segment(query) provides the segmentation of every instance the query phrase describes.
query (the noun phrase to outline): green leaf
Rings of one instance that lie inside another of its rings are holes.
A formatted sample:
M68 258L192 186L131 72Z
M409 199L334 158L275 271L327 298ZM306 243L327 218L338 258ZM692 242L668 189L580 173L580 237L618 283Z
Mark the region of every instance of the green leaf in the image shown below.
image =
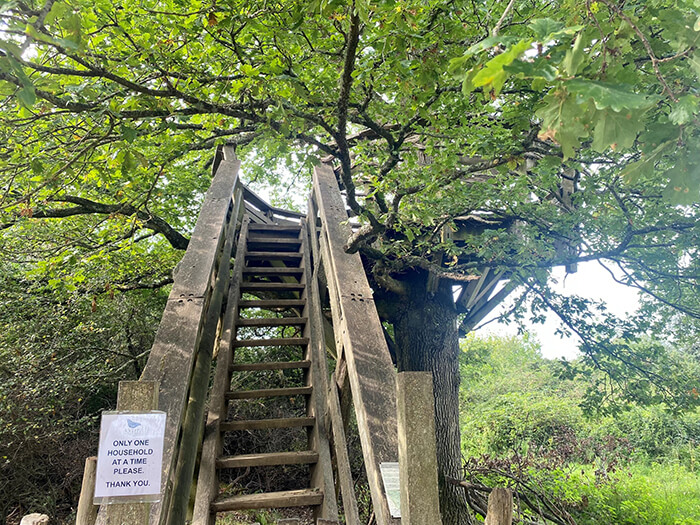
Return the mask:
M681 155L672 168L665 173L669 181L663 193L664 198L674 204L689 205L700 201L700 164L690 162L686 155Z
M534 61L516 60L511 64L503 67L509 73L518 75L522 78L542 78L546 81L552 82L557 78L558 74L556 69L550 62L543 58L540 58Z
M471 81L472 87L488 87L490 84L496 96L500 91L507 77L507 73L504 69L504 66L510 65L513 61L531 47L533 40L523 40L512 46L509 49L493 58L475 75Z
M672 110L669 114L669 118L674 124L681 125L686 124L692 120L699 107L698 97L694 95L686 95L682 97L681 96L678 102L674 104Z
M30 165L32 172L36 175L40 175L44 173L44 167L40 160L39 160L35 158L31 160Z
M585 57L583 41L584 41L583 33L579 33L572 48L567 51L565 58L562 64L565 70L569 76L575 76L580 66L584 62Z
M127 174L137 167L138 162L134 155L130 151L126 151L122 158L121 166L121 170L123 175Z
M122 125L120 129L122 137L126 142L131 143L134 141L137 136L137 130L126 125Z
M29 85L24 87L18 91L17 96L20 102L23 106L27 108L31 108L35 104L36 100L36 94L33 86Z
M550 35L559 31L565 27L564 22L554 20L550 18L534 19L528 26L533 32L538 40L545 40Z
M624 86L605 83L591 80L577 79L567 81L566 86L568 90L576 95L580 103L586 100L592 99L597 109L601 110L610 108L614 111L634 110L647 109L653 105L659 97L642 95L633 92Z
M640 117L639 113L627 112L623 113L607 110L596 114L596 123L593 136L592 148L596 151L603 152L610 148L617 151L631 147L633 145L638 133L644 129L644 124L640 121Z
M573 157L576 151L580 146L580 138L588 137L588 108L586 103L581 104L577 103L576 99L563 88L552 90L543 100L545 106L536 111L536 116L542 119L541 131L539 137L544 140L551 139L560 144L565 159Z

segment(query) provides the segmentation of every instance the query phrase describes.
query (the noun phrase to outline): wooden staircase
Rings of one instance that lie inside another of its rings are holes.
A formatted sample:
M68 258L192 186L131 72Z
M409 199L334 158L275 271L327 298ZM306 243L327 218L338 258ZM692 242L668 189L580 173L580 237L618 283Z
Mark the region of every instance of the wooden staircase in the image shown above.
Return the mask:
M323 484L314 480L322 478L315 470L331 467L326 438L318 433L314 395L324 396L322 392L314 392L314 359L310 343L313 332L310 328L307 300L309 276L307 243L303 226L252 223L250 218L243 218L223 322L214 381L210 396L192 525L209 525L215 522L216 514L232 510L308 506L316 507L315 516L323 517L322 506L324 501ZM252 494L226 493L224 479L243 479L251 469L279 467L308 464L308 483L303 486ZM306 430L303 450L242 451L236 446L235 433L251 433L262 430L292 433ZM228 417L240 413L231 403L253 402L265 398L271 400L276 414L266 417L263 403L254 404L254 417ZM279 416L285 402L293 403L290 413Z

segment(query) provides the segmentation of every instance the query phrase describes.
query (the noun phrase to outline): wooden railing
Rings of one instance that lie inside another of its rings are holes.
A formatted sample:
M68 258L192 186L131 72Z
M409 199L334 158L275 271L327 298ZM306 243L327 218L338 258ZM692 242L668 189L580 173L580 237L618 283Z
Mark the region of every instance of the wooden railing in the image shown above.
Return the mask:
M207 193L189 246L177 269L174 283L147 364L139 382L125 382L117 406L121 410L157 408L167 413L163 469L162 501L152 504L102 505L96 524L183 525L187 516L198 451L204 430L204 412L215 344L220 337L222 300L228 288L231 271L231 259L244 212L257 222L297 223L305 227L304 251L305 263L312 271L307 290L309 328L315 367L313 409L318 421L315 438L334 458L335 476L326 468L330 461L319 462L325 466L312 472L312 484L325 490L327 514L336 514L334 483L341 496L346 523L359 525L359 513L346 438L351 408L355 415L377 525L398 525L402 519L392 518L380 470L381 464L399 462L397 407L397 376L359 254L347 254L342 248L350 233L345 204L331 166L324 164L316 167L307 216L272 207L238 181L239 162L231 149L219 150L213 166L214 178ZM428 508L430 518L418 517L410 522L439 524L436 482L433 506L427 507L419 497L411 499L416 508ZM412 414L400 404L402 432L410 431ZM402 466L402 490L420 483ZM431 417L433 401L429 401L420 417ZM332 355L335 366L329 375L327 354ZM423 398L431 376L422 378ZM324 314L324 305L330 305L331 321ZM77 525L91 525L95 522L87 518ZM417 455L434 458L434 451ZM407 439L408 447L421 440ZM400 380L399 389L412 381ZM399 398L410 399L415 391Z

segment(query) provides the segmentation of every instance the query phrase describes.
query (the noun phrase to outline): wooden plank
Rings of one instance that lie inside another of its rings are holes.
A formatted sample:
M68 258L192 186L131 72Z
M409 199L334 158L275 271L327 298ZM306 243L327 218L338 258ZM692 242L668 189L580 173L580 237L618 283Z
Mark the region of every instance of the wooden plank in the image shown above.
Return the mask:
M238 161L222 162L208 192L187 251L178 266L174 284L168 301L147 363L141 379L160 381L160 409L168 413L165 432L163 458L163 500L152 505L151 524L163 524L166 520L171 498L171 492L177 458L178 441L186 407L189 384L183 379L191 376L202 327L217 250L222 245L219 239L230 207L232 192L237 183Z
M304 256L302 262L305 272L302 280L307 286L303 294L308 300L303 313L311 319L304 328L303 335L309 338L310 344L306 350L306 357L312 361L312 366L307 377L307 382L315 387L307 407L307 416L317 416L317 423L309 434L309 448L319 451L319 462L311 468L311 485L323 491L324 501L314 514L314 517L338 519L338 511L329 438L329 431L322 416L325 410L325 396L328 386L328 367L325 350L321 305L318 282L314 278L309 241L310 230L304 220L306 228L302 234L302 252Z
M342 277L342 283L337 284L339 305L334 312L334 326L340 333L348 366L355 411L375 515L378 525L398 525L400 521L390 516L379 468L380 462L396 462L398 457L395 387L395 374L381 326L359 254L346 254L342 247L350 235L345 206L332 169L327 165L319 165L314 170L314 188L323 224L322 234L328 244L330 260L324 261L329 281Z
M305 346L309 343L309 338L298 337L296 338L280 338L258 339L252 339L240 340L233 342L233 347L279 346Z
M230 386L229 369L232 359L232 351L231 344L235 328L234 324L238 316L238 303L240 295L238 287L242 277L242 269L244 264L246 244L241 240L246 238L249 219L245 218L242 224L237 244L232 278L229 284L227 306L222 325L223 330L221 335L213 386L211 393L201 457L192 521L192 525L209 525L214 522L211 513L210 506L218 494L218 480L215 467L217 457L221 454L222 444L220 436L220 427L226 416L226 408L225 393Z
M301 244L301 240L295 237L290 236L282 237L279 236L275 237L267 235L250 235L247 240L248 246L261 244L277 246L293 247L297 250ZM276 234L278 233L274 230L271 230Z
M247 275L251 274L256 275L266 275L270 274L279 275L301 275L305 271L301 268L279 267L246 267L243 273Z
M300 307L305 305L306 300L302 298L298 299L276 299L254 300L240 300L238 305L242 308L271 308L294 307Z
M287 428L310 427L314 425L316 417L297 417L295 418L283 418L252 420L246 420L222 422L220 426L222 432L227 432L243 430L277 429L282 428Z
M318 453L314 451L293 451L289 452L281 452L250 454L246 454L233 456L225 456L217 459L216 463L218 469L266 466L273 466L299 464L312 464L318 462Z
M249 371L274 370L309 368L311 365L311 361L307 360L301 361L292 361L272 362L250 363L243 363L235 364L230 367L230 371Z
M218 253L218 263L215 274L215 279L203 326L190 387L187 411L183 422L176 473L172 494L172 504L168 516L168 525L184 525L187 519L189 502L194 483L194 475L200 446L202 442L204 430L206 402L211 372L214 346L218 335L219 324L221 319L223 298L229 289L229 279L231 271L231 255L233 248L236 217L231 215L224 231L224 241L222 251Z
M239 399L249 399L284 396L309 395L312 393L312 387L308 386L302 387L294 387L282 388L268 389L248 390L230 391L226 393L226 399L230 400Z
M250 259L257 260L261 259L268 260L274 259L277 260L296 260L301 259L302 255L300 253L288 252L264 251L252 251L247 254L249 261Z
M266 493L260 494L242 495L226 497L221 498L212 503L212 510L219 512L247 509L276 508L283 507L309 506L322 504L323 498L323 492L313 489L298 490Z
M240 289L242 292L255 291L301 291L304 289L305 285L297 283L263 282L247 282L241 284Z
M298 233L301 229L301 225L287 225L271 224L251 223L250 228L251 232L253 230L257 231L274 230L280 232L288 231L289 232L294 232Z
M331 419L338 476L338 482L340 486L344 512L347 523L360 523L358 506L350 464L347 443L341 411L337 387L333 381L329 386L328 395L328 406Z

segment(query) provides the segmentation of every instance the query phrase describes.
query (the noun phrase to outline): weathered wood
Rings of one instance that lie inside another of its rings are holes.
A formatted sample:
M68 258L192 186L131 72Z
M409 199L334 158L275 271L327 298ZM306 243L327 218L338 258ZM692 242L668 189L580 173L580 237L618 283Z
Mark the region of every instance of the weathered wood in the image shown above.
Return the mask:
M441 524L439 503L437 457L436 450L434 396L433 391L433 378L431 372L400 372L397 377L397 394L399 445L400 490L401 498L401 524L408 525Z
M500 488L496 487L491 492L488 499L487 515L485 521L485 525L512 525L513 515L513 494L510 488Z
M214 346L218 335L218 328L221 316L223 298L228 290L231 265L230 255L233 248L236 217L232 215L223 231L224 239L222 251L217 255L218 263L214 276L214 284L205 317L190 386L187 411L183 422L179 453L172 493L172 504L168 517L168 525L184 525L187 519L190 496L194 487L193 480L197 459L197 453L203 437L205 408L210 377Z
M289 225L271 224L251 223L250 228L251 231L272 230L279 232L285 231L294 232L298 233L301 229L301 225Z
M300 464L310 464L318 462L318 453L314 451L293 451L289 452L275 452L269 453L247 454L232 456L226 456L218 458L215 465L220 469L227 468L232 468L285 465Z
M241 363L230 366L230 371L249 371L272 370L297 369L301 368L306 369L311 366L311 361L307 360L300 361L265 362L257 363Z
M250 399L285 396L308 395L312 394L312 387L308 386L302 387L294 387L267 389L247 390L233 391L227 392L225 396L227 400L244 399Z
M301 490L297 490L226 497L219 499L212 503L212 509L217 512L220 512L245 509L252 509L301 506L318 505L322 503L323 495L321 491L314 489L305 489Z
M344 423L341 414L341 410L337 387L333 381L329 386L328 395L328 404L332 427L338 477L338 482L340 486L346 523L360 523L358 507L349 459L347 443Z
M231 206L232 191L237 183L238 161L222 161L207 194L188 248L178 267L173 288L169 297L142 379L159 381L161 385L159 408L167 412L163 457L163 497L161 502L153 504L151 520L152 525L164 525L170 505L172 484L174 480L180 432L185 412L189 388L188 381L182 379L191 377L204 319L203 318L209 299L217 252L221 249L221 238Z
M222 446L220 434L220 427L226 416L226 406L225 395L230 383L229 370L232 360L232 348L231 343L235 333L235 324L238 318L238 310L240 293L238 287L241 281L245 258L246 246L245 239L247 235L249 220L244 218L241 228L237 245L232 276L228 291L227 307L222 324L222 330L213 386L210 396L210 403L205 431L193 513L192 525L208 525L213 522L210 506L218 494L218 479L216 473L216 459L221 453Z
M262 251L252 251L248 253L248 258L251 260L278 260L293 261L301 259L302 255L298 253L292 252L263 251Z
M336 335L340 332L348 365L356 416L375 515L378 525L398 524L399 520L391 519L378 465L382 462L396 462L398 455L395 391L395 374L381 326L359 254L346 254L342 246L350 235L344 203L332 170L327 164L315 167L314 186L323 225L323 230L329 249L330 260L324 262L329 281L343 275L342 285L337 285L339 306L333 313Z
M294 338L281 338L259 339L250 339L240 340L233 342L233 346L238 347L277 346L306 346L309 342L308 338L298 337Z
M310 427L315 424L316 417L295 417L293 418L279 418L271 419L245 420L222 422L220 424L220 428L222 432L245 430L273 429L284 428Z
M159 401L159 383L155 381L143 381L120 381L119 386L117 404L117 410L142 412L157 409ZM148 503L127 503L115 505L101 505L98 513L96 525L110 525L127 523L131 525L148 525L152 505Z
M96 479L97 457L87 457L85 462L83 478L77 511L76 521L76 525L94 525L97 517L99 506L93 504L93 499L95 491Z
M284 267L246 267L243 273L245 274L264 275L268 274L281 275L299 275L304 272L304 268Z
M274 299L270 300L241 300L239 303L240 308L250 308L273 309L280 308L303 307L306 303L305 299Z
M263 282L248 282L246 283L242 283L240 288L242 292L251 291L302 291L305 287L298 283Z
M305 325L303 335L309 338L310 342L306 350L306 359L311 360L312 365L306 378L307 384L315 386L307 407L307 416L316 416L316 424L309 434L309 447L319 452L319 460L311 470L311 485L323 491L324 495L323 503L314 514L314 517L338 519L338 508L332 470L332 462L329 439L329 431L322 416L325 409L325 396L328 386L328 366L326 358L321 307L318 290L318 283L314 277L311 261L312 252L309 246L309 230L306 221L301 222L306 227L301 233L303 258L301 263L305 270L301 280L307 285L303 295L308 301L303 313L312 321Z
M243 319L239 319L238 326L259 327L293 326L303 325L307 323L307 318L303 317L284 317L280 318L265 318Z

